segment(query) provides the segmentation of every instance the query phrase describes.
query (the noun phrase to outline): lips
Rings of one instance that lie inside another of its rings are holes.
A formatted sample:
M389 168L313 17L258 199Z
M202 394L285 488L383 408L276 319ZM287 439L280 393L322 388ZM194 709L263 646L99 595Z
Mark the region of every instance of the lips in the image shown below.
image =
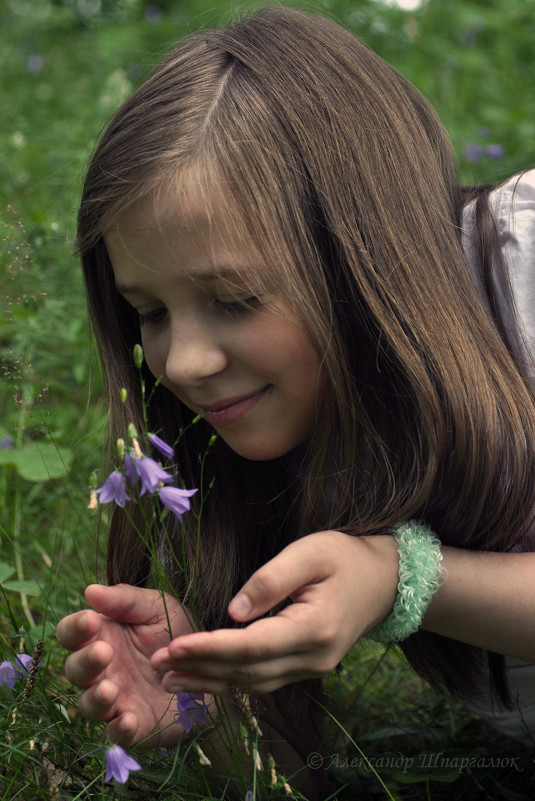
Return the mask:
M210 405L203 405L202 408L205 413L204 419L215 427L225 426L237 422L247 415L261 400L268 389L267 386L258 391L244 395L222 400Z

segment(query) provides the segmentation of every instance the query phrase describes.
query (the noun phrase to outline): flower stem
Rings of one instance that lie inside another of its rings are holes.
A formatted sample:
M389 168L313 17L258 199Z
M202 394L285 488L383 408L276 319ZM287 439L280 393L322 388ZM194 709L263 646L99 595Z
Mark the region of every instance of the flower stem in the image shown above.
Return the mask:
M24 581L24 574L22 561L21 548L21 481L18 472L12 468L13 473L12 477L14 486L12 508L12 538L16 572L18 581ZM15 447L20 448L22 445L27 411L29 404L28 391L26 391L22 399L18 419L18 423ZM31 612L28 601L28 597L26 593L20 591L21 602L22 608L31 628L35 626L35 621Z

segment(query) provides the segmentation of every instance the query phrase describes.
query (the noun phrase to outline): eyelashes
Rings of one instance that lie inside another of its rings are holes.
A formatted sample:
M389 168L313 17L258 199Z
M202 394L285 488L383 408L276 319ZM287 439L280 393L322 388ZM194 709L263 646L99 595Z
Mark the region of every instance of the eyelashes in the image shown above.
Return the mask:
M232 314L251 311L260 307L262 302L258 296L251 296L242 300L232 300L226 301L218 299L215 300L215 305L220 309L224 311L228 314Z
M165 317L167 313L167 309L164 307L159 307L147 313L143 313L138 312L139 319L139 323L141 327L148 325L154 325L162 321Z
M215 298L213 302L214 308L229 316L233 316L242 313L247 313L259 308L262 304L261 299L257 296L252 296L239 300L224 300ZM167 315L167 309L164 307L158 307L146 313L138 312L139 321L140 327L151 325L156 325L164 321Z

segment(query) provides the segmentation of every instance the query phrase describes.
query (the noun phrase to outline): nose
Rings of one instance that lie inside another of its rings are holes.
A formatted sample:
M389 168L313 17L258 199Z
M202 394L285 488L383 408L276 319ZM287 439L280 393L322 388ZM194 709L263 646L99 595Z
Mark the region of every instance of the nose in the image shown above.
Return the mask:
M185 387L198 385L208 378L225 370L229 363L229 358L227 350L217 333L208 326L202 325L190 318L173 322L169 332L170 337L165 367L166 376L168 381L177 386Z

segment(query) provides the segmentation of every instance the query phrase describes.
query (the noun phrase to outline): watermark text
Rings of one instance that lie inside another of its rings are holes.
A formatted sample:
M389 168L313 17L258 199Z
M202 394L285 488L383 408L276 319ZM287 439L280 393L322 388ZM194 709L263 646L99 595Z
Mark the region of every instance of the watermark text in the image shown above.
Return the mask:
M386 754L382 756L351 756L341 753L335 753L327 755L313 752L307 756L307 766L312 769L328 768L349 768L360 769L370 772L385 770L406 773L413 771L440 770L448 770L457 771L460 775L463 771L477 769L493 769L508 768L521 772L525 769L518 764L519 756L485 756L479 755L451 756L445 755L441 752L425 752L410 756L404 754L400 752Z

